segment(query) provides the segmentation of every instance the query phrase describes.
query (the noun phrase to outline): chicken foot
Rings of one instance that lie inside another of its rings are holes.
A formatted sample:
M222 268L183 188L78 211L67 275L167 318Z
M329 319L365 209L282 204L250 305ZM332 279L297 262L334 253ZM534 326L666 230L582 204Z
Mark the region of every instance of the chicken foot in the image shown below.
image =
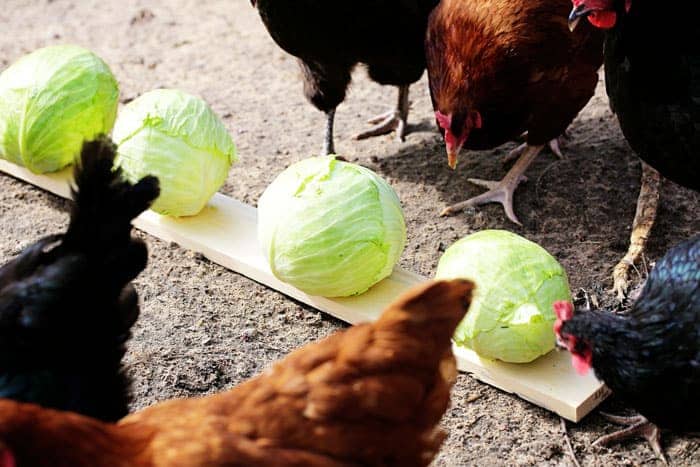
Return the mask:
M662 461L667 466L668 462L661 446L659 428L641 415L629 417L617 416L601 412L599 414L606 419L616 424L622 425L628 427L611 434L601 437L591 444L594 446L605 446L611 443L621 441L632 437L639 436L644 437L655 453Z
M528 179L523 175L527 169L535 159L544 146L528 146L518 160L501 181L491 181L471 178L467 180L474 184L486 187L489 191L465 201L456 204L446 208L441 212L441 216L451 215L459 212L466 207L475 206L490 203L501 203L505 210L507 217L513 222L519 225L522 225L515 214L513 207L513 200L514 192L520 183Z
M652 228L654 224L660 196L661 177L658 171L642 161L642 177L635 217L633 222L629 248L626 254L613 270L613 291L617 296L618 300L624 300L629 286L628 272L643 253Z
M568 136L565 134L548 142L548 146L552 153L556 155L560 160L565 158L561 149L561 144L562 140ZM527 143L522 143L522 144L510 151L503 159L503 163L507 164L521 156L524 152L528 145Z
M355 139L360 140L372 137L386 134L396 129L398 140L403 142L405 139L407 120L410 105L409 98L409 85L398 86L398 100L396 109L377 116L369 120L368 123L377 124L368 130L355 135Z

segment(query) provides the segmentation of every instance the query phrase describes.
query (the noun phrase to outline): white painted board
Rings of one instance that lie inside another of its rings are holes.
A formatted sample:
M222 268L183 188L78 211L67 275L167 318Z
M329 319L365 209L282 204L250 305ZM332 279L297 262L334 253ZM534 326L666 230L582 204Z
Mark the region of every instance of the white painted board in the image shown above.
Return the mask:
M309 295L275 278L260 250L257 240L257 209L231 198L217 193L203 211L196 216L178 219L159 215L152 211L145 212L133 222L136 227L160 239L177 243L183 247L200 253L219 264L317 309L352 324L376 319L383 309L405 290L427 279L416 274L397 268L392 275L361 295L347 298L327 298ZM591 374L585 377L577 375L570 364L568 352L553 352L529 364L510 364L481 358L472 351L455 346L454 350L460 370L471 374L479 380L521 397L572 421L578 421L609 395L609 390ZM19 166L0 159L0 171L65 198L70 198L71 168L53 174L37 175Z

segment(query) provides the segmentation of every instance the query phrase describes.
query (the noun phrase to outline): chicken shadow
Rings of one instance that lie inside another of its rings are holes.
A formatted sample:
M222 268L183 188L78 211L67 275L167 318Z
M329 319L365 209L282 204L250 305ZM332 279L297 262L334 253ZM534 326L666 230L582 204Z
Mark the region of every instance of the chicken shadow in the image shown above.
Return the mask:
M609 249L609 257L602 261L617 261L626 251L640 187L641 166L639 160L627 143L613 119L592 118L578 118L571 128L571 136L563 145L565 159L559 160L546 148L526 172L528 180L519 187L515 196L515 211L523 224L522 228L507 219L501 205L491 204L467 209L457 217L457 222L470 224L474 227L504 229L526 234L547 235L569 232L568 236L580 242L595 242ZM436 189L440 204L433 207L437 219L442 208L483 193L484 189L469 182L468 177L499 181L511 166L503 164L503 158L517 143L509 143L489 151L462 151L457 170L448 168L443 140L432 123L427 120L416 126L429 129L430 135L409 135L406 142L393 154L374 154L370 167L386 178ZM699 194L667 181L663 185L656 225L647 250L650 255L660 256L671 246L700 231L700 220L697 211L700 200Z

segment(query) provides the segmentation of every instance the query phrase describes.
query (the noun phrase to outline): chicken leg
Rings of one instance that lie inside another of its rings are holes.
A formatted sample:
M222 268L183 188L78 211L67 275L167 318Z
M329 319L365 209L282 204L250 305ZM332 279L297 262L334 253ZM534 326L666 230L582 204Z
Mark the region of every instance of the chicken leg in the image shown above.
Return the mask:
M334 141L333 129L334 125L335 109L333 109L327 112L327 121L326 126L324 143L322 151L322 155L328 155L335 154Z
M489 191L470 199L446 208L442 211L441 216L445 216L457 213L466 207L479 205L497 202L502 204L509 219L518 225L522 225L515 214L513 208L513 199L514 191L520 183L528 179L523 174L535 159L544 146L528 146L518 160L508 172L502 180L497 182L478 179L469 179L470 182L490 189Z
M660 431L658 427L650 422L644 417L640 415L628 417L617 416L601 412L600 415L611 422L628 427L600 438L591 444L594 446L605 446L610 443L617 442L636 436L640 436L645 438L655 453L662 461L667 466L668 462L661 446L660 439Z
M661 177L660 173L642 161L642 176L640 192L638 199L635 217L633 222L629 248L626 254L613 270L613 291L617 296L618 300L624 300L629 284L629 270L643 253L652 228L654 223L660 196Z
M410 105L409 98L409 85L398 86L398 100L396 109L370 119L368 123L376 125L369 129L356 135L355 139L360 140L389 133L396 129L398 140L403 142L405 139L407 120Z

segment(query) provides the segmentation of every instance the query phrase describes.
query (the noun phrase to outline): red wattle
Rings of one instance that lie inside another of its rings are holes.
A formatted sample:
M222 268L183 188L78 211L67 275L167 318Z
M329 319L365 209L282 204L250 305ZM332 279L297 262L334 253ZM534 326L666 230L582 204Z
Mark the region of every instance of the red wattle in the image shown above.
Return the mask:
M586 375L589 371L591 367L590 364L589 359L576 354L572 354L572 364L577 373L581 375Z
M563 326L563 322L561 319L557 319L554 324L553 328L556 336L559 336L560 334L561 327Z

